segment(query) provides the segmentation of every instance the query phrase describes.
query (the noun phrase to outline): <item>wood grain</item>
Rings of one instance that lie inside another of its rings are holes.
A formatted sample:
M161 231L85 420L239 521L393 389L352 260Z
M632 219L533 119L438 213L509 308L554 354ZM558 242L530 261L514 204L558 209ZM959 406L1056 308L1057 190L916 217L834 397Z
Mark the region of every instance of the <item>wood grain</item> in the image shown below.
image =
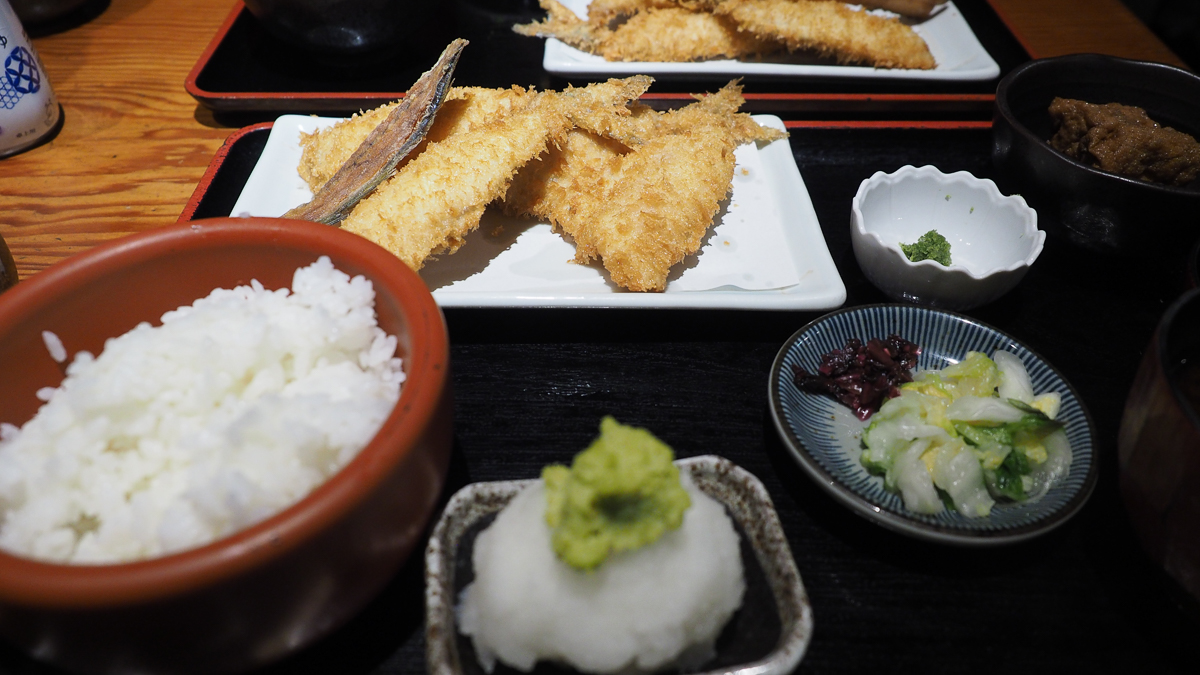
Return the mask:
M0 162L0 234L9 244L22 277L32 275L58 260L112 238L169 224L176 220L217 149L234 128L221 125L183 89L185 77L234 4L231 0L113 0L98 17L73 29L33 40L65 112L65 125L53 141ZM1182 64L1119 0L990 0L1035 57L1090 51Z
M64 111L63 129L51 142L0 162L0 234L7 240L23 278L72 253L82 251L108 239L174 222L214 153L231 129L217 126L183 89L185 77L229 10L229 0L166 1L156 0L113 0L100 16L81 26L33 41Z
M1075 53L1100 53L1129 58L1162 62L1186 68L1183 61L1166 47L1120 0L989 0L993 7L1011 28L1034 58L1043 58Z

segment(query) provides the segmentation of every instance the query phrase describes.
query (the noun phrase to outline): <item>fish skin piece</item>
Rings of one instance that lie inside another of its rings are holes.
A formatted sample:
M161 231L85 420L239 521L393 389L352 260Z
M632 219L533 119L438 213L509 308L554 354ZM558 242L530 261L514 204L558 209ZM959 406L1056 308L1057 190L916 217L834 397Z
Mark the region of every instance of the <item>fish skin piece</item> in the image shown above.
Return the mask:
M844 64L865 64L880 68L931 69L936 67L936 63L925 41L909 27L898 20L849 9L841 3L824 0L722 0L714 10L718 14L732 18L741 29L768 39L781 39L790 50L813 50L825 56L832 57Z
M531 163L519 173L504 200L504 210L511 215L529 215L546 220L574 240L578 264L599 258L614 283L631 291L664 291L671 268L699 249L721 203L729 193L735 164L734 149L745 142L775 140L787 134L758 126L748 115L735 112L742 102L740 87L733 82L718 92L680 110L661 113L636 105L632 115L611 125L615 129L622 127L640 142L636 147L576 127L540 161Z
M540 92L522 109L503 118L429 144L424 151L410 161L355 208L341 226L385 247L411 268L418 271L432 254L453 253L477 226L487 205L504 196L517 170L545 151L548 143L560 139L572 125L571 118L592 107L613 109L614 114L628 114L626 104L644 93L651 79L640 76L556 92Z
M780 50L779 42L740 31L732 20L705 12L694 12L680 7L652 8L639 11L614 29L580 19L570 10L555 0L540 0L540 5L550 13L543 21L513 27L514 31L524 35L556 38L580 50L599 55L609 61L676 62L722 58L735 58L766 53Z
M368 135L330 179L323 184L310 201L284 213L282 217L332 224L340 223L354 206L390 174L399 162L423 139L448 91L455 67L468 41L456 38L444 50L434 66L414 83L402 101Z
M495 89L476 87L453 87L448 93L422 143L412 150L406 159L413 157L423 151L427 144L499 119L521 109L532 100L535 92L516 86L506 89ZM298 170L301 176L315 193L349 157L368 135L400 102L395 102L357 114L330 127L308 134L302 133L299 141L302 153Z
M400 102L396 101L365 112L361 112L328 128L309 133L301 132L299 142L302 153L298 169L299 174L315 194L321 187L365 140L370 131L377 127ZM453 98L454 91L453 87L442 105Z

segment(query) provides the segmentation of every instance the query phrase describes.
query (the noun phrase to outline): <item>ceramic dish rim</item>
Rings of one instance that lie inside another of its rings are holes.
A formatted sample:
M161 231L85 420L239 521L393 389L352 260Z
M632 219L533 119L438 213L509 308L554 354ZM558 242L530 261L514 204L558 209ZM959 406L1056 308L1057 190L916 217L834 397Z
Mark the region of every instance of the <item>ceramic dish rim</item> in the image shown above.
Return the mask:
M1095 424L1090 412L1078 391L1060 371L1039 353L1008 333L986 323L954 311L895 303L880 303L839 309L808 322L785 341L773 360L768 380L768 402L775 430L793 459L811 479L836 501L863 518L897 533L926 541L963 547L984 548L1019 543L1047 534L1068 522L1087 504L1098 482L1099 467ZM1078 404L1085 423L1091 458L1089 469L1079 489L1059 510L1049 513L1044 520L995 532L980 532L955 529L922 522L875 505L846 486L818 463L782 417L782 403L779 397L780 377L785 356L799 339L817 325L842 314L873 310L880 308L896 308L901 311L939 314L995 332L1026 350L1060 379Z
M1004 195L992 179L978 177L968 171L956 171L948 174L931 165L914 166L905 165L890 173L879 171L861 182L852 202L852 226L860 236L870 239L907 267L926 267L948 272L961 272L977 282L998 274L1015 272L1032 266L1043 250L1046 235L1045 231L1038 228L1036 211L1019 195ZM980 272L976 272L961 264L942 265L934 260L911 261L897 245L886 243L878 233L866 228L866 220L861 207L862 201L871 190L884 186L894 186L911 176L919 177L932 176L943 184L960 183L971 189L978 189L990 199L992 203L1013 211L1020 219L1024 235L1029 235L1032 242L1032 250L1022 259L1001 267L993 267Z

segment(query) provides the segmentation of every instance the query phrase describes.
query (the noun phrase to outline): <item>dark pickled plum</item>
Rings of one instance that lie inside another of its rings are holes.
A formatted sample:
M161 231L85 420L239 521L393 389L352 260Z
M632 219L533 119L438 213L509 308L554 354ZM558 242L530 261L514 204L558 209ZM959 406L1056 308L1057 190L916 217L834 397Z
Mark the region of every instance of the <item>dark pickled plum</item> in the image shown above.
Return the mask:
M816 373L810 373L798 365L793 365L793 382L801 391L821 395L828 395L851 409L859 419L866 420L888 399L899 395L899 385L912 381L912 373L921 350L919 346L893 333L885 339L872 338L865 343L856 338L850 338L842 349L836 349L824 355Z

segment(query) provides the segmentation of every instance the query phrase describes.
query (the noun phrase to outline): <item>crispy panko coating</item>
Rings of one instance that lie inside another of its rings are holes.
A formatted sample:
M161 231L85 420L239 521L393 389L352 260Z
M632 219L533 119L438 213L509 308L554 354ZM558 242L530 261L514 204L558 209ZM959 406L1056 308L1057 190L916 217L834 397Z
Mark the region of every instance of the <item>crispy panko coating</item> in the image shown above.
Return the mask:
M748 115L735 112L742 102L740 87L733 82L719 92L683 109L661 114L644 107L610 125L617 136L637 141L634 147L577 127L543 159L521 171L504 201L506 213L543 218L575 240L577 263L600 259L613 282L632 291L664 291L671 267L698 250L721 204L730 190L735 163L734 149L745 142L774 140L787 134L758 126Z
M621 19L629 17L643 10L679 7L695 11L711 10L720 0L592 0L587 7L587 21L594 25L611 27L612 23Z
M554 37L578 49L591 53L598 53L602 46L603 41L611 36L612 32L607 25L595 24L582 20L571 10L555 0L539 0L539 6L549 12L545 19L528 24L517 24L512 27L513 31L519 34L534 37Z
M651 85L651 77L638 76L561 92L532 92L516 87L506 90L462 88L451 91L452 104L444 104L424 145L392 177L358 205L341 226L385 246L413 269L420 269L431 254L454 252L477 225L487 205L503 197L505 212L546 219L576 242L578 262L601 260L614 283L635 291L664 291L669 269L698 248L730 188L736 147L746 142L767 142L787 136L784 132L759 126L748 115L737 112L743 102L740 87L735 82L689 106L661 113L633 101ZM347 154L391 109L387 105L306 137L303 166L316 173L327 163L335 171L339 153Z
M533 99L534 92L516 86L506 89L492 89L476 87L453 87L447 95L424 142L412 151L410 158L422 153L427 144L496 120L524 107ZM300 145L303 154L298 169L301 176L315 193L331 177L375 127L383 121L398 102L394 102L356 115L333 126L310 134L301 134Z
M612 109L614 115L627 114L626 104L641 95L650 85L650 77L638 76L559 92L539 92L525 106L495 121L474 126L431 143L357 206L340 225L385 247L413 269L418 271L431 255L455 252L468 233L476 228L487 205L504 196L517 169L546 150L548 142L561 138L572 125L572 118L592 108Z
M739 58L783 51L809 50L844 64L864 64L880 68L932 69L937 65L925 42L911 27L894 18L878 16L851 9L836 0L594 0L588 7L588 18L585 22L556 0L538 0L549 15L542 21L512 27L519 34L556 38L576 48L615 61L656 61L681 62L723 58Z
M924 40L909 27L898 20L849 9L843 3L818 0L722 0L714 11L718 14L732 18L741 29L762 37L782 40L790 50L812 50L846 64L865 64L881 68L932 69L937 65Z
M603 56L608 61L631 61L672 62L748 56L778 50L780 45L769 39L763 39L753 34L740 32L732 21L706 12L695 12L679 7L653 8L639 11L615 28L579 19L573 12L555 0L540 0L540 5L550 13L542 22L514 26L514 31L529 36L555 37L578 49Z
M599 54L609 61L651 61L674 62L746 57L778 50L779 46L775 40L739 30L734 22L724 17L705 12L693 12L679 7L641 11L616 28L601 46Z

